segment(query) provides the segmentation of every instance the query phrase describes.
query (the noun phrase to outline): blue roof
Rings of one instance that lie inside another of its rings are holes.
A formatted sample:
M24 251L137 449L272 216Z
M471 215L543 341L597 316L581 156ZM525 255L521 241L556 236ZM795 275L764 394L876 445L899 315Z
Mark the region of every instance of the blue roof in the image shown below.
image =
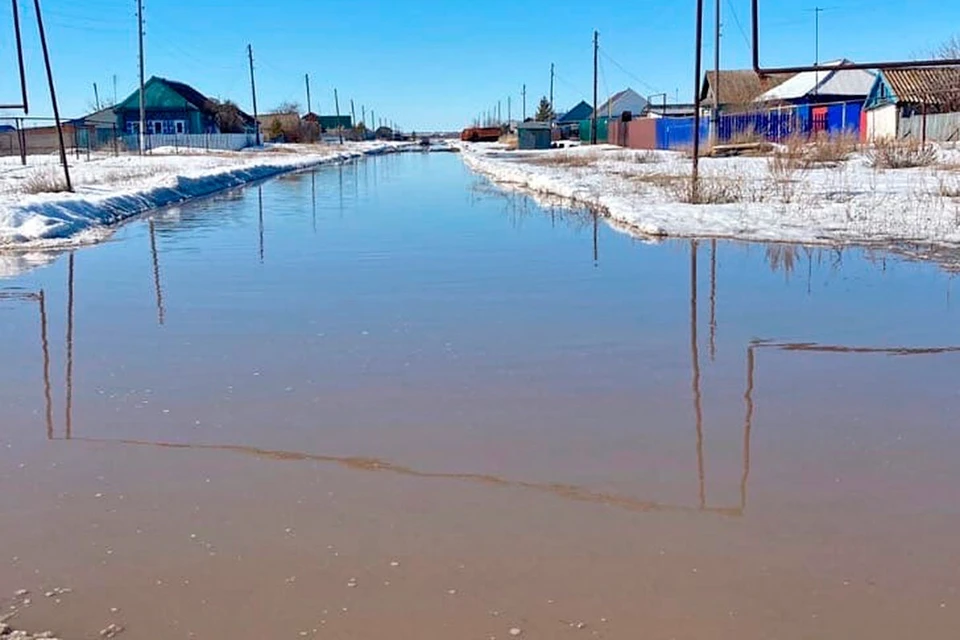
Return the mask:
M564 114L557 118L557 122L564 123L580 122L581 121L590 118L593 112L593 108L585 101L581 101L580 103Z

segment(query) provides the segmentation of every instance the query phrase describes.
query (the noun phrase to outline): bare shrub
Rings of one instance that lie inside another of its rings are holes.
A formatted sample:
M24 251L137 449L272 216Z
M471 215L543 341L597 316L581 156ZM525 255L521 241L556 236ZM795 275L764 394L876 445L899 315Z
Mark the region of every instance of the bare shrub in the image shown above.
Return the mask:
M897 169L923 167L933 165L937 160L937 149L932 145L922 143L916 140L900 140L885 138L876 141L873 148L866 153L871 167L878 169Z
M812 139L805 149L805 158L809 165L821 165L834 166L847 160L857 150L859 141L855 134L847 132L836 135L832 135L825 133L820 133Z
M53 169L43 169L31 173L24 181L22 187L22 192L28 194L57 193L67 191L67 186L64 176L61 171Z
M742 145L761 144L767 142L766 137L760 133L758 133L752 125L743 130L736 132L729 140L726 144L735 145Z
M939 175L939 186L938 191L940 195L945 198L960 199L960 177L953 174L945 175Z

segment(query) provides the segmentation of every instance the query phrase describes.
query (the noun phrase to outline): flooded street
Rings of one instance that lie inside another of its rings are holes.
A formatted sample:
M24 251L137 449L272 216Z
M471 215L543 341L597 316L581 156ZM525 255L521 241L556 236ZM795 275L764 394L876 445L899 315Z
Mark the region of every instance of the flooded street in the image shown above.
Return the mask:
M702 241L643 243L582 214L548 209L523 196L502 194L471 174L454 154L401 154L295 175L156 214L121 227L109 243L39 260L44 266L0 280L0 604L23 588L32 596L13 623L28 630L53 630L67 640L97 638L110 623L123 626L123 640L300 638L445 640L451 638L751 639L955 637L960 624L960 428L960 288L940 267L873 252Z

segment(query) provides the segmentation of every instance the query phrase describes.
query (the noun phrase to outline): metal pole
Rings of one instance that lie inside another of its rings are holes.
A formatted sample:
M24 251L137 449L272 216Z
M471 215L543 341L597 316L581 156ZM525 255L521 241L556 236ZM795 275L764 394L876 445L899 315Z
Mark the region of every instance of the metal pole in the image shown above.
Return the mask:
M12 0L12 11L17 51L19 72L21 81L22 107L25 114L29 113L27 86L25 71L25 67L22 43L22 39L19 16L18 0Z
M248 44L248 53L250 73L251 87L255 126L255 142L256 146L261 146L260 125L258 117L256 88L255 84L254 63L252 45Z
M339 141L340 145L343 145L343 129L342 124L340 120L340 115L338 95L337 89L334 89L335 99L335 104L337 120L337 127L339 135Z
M599 36L599 32L595 30L594 37L594 67L593 90L593 110L591 124L591 144L597 145L597 120L598 98L598 70Z
M57 99L45 31L43 23L40 5L40 0L34 0L35 9L37 17L40 38L47 75L52 105L53 112L57 128L60 151L60 157L64 170L66 191L73 192L63 135L63 129L61 124Z
M138 32L139 54L139 78L140 82L139 99L139 152L142 156L145 151L146 120L145 107L145 97L144 93L145 83L144 33L143 24L143 0L138 0Z
M713 108L711 127L711 144L716 145L719 140L719 122L720 104L719 100L721 53L720 54L721 40L721 0L716 0L715 7L716 26L715 35L714 68L715 73L714 77Z
M697 0L696 32L695 37L695 72L694 95L694 110L693 153L691 183L691 203L697 203L699 199L699 168L701 109L700 83L702 72L702 52L703 18L704 0Z
M21 159L21 164L26 167L27 164L26 135L23 129L23 123L21 118L17 118L15 121L17 130L17 138Z

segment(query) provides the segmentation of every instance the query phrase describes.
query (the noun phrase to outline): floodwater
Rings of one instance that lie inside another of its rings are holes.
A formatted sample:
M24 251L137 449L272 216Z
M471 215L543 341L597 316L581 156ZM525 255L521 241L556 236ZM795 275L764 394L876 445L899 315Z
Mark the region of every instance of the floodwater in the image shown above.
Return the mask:
M109 623L125 626L124 639L386 638L409 639L572 638L646 639L955 638L960 627L960 382L960 301L952 277L937 266L870 252L704 242L642 243L585 214L562 212L491 188L449 154L408 154L319 169L164 212L122 227L108 243L60 256L44 267L0 281L0 599L27 588L33 597L14 624L75 639L96 638Z

